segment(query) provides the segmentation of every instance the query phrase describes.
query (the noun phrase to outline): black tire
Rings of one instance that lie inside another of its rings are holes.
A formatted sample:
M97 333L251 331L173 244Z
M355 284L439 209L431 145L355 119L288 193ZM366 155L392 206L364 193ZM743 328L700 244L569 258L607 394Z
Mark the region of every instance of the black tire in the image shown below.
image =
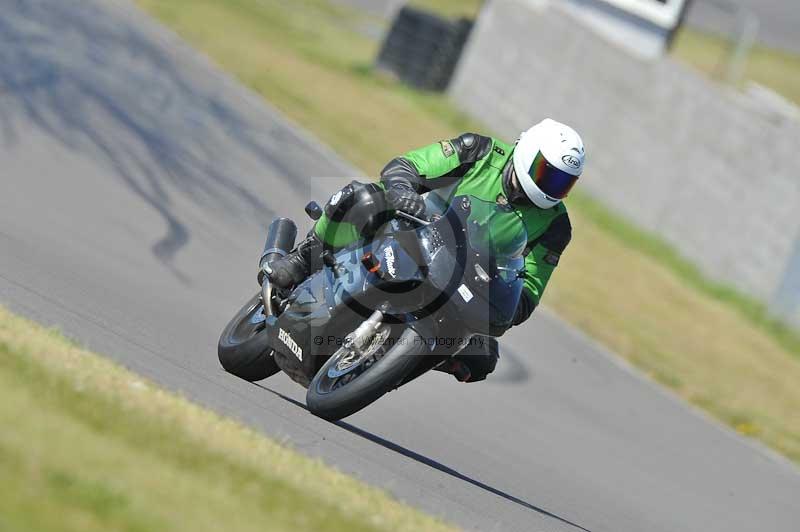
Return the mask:
M263 333L264 327L253 318L263 311L259 294L255 294L227 325L220 336L218 347L218 357L223 368L228 372L250 382L262 380L280 371L272 356L272 349L268 341L268 334Z
M341 387L328 391L323 391L323 382L327 377L327 372L336 362L336 355L332 356L317 373L308 388L306 399L307 407L312 414L330 421L342 419L359 411L399 385L403 378L416 368L427 349L421 337L412 329L406 328L382 357L360 375Z

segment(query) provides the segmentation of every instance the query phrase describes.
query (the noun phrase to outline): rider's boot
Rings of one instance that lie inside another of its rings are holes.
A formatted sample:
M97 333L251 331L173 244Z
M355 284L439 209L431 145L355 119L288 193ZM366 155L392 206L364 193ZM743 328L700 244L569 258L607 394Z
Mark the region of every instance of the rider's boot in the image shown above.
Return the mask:
M435 368L436 370L451 374L460 382L469 382L471 378L471 372L469 368L462 360L454 358L448 358Z
M496 338L485 336L476 336L470 342L459 354L446 360L435 369L452 374L459 382L479 382L486 379L495 369L499 358L499 347Z
M263 279L263 273L267 274L273 285L285 289L300 284L313 273L320 269L322 265L321 257L323 250L323 242L312 232L307 238L298 244L294 250L283 257L265 265L263 272L259 272L259 285Z

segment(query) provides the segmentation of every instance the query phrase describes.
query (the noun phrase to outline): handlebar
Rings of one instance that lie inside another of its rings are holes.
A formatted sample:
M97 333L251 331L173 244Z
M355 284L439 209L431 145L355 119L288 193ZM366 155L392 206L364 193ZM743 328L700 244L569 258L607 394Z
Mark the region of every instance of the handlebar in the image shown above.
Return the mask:
M415 223L421 226L428 226L431 222L424 219L413 216L403 211L398 210L396 213L399 216L407 220Z

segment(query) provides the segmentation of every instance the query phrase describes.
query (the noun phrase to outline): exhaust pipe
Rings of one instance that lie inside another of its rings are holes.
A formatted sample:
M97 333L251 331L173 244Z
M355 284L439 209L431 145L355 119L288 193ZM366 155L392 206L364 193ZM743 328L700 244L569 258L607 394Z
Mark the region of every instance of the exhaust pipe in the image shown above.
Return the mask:
M261 257L259 263L259 267L263 270L264 266L275 260L282 258L294 247L297 234L297 228L295 224L291 219L285 218L277 218L271 223Z
M264 314L268 316L273 315L272 300L272 290L269 278L266 274L270 263L285 256L294 246L297 233L297 228L294 222L287 218L279 218L272 221L270 226L264 248L259 261L259 268L262 273L262 288L261 292L264 309Z

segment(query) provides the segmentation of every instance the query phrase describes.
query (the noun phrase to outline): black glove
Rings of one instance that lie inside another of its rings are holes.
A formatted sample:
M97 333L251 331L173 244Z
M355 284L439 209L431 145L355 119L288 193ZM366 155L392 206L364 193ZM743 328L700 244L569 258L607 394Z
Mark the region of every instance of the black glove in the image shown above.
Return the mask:
M409 186L404 184L395 184L387 189L385 196L388 204L391 209L404 212L412 216L418 217L425 213L425 204L423 198Z
M527 291L523 291L518 304L512 323L513 327L519 325L528 319L535 309L536 308L536 304L533 299L528 293Z

